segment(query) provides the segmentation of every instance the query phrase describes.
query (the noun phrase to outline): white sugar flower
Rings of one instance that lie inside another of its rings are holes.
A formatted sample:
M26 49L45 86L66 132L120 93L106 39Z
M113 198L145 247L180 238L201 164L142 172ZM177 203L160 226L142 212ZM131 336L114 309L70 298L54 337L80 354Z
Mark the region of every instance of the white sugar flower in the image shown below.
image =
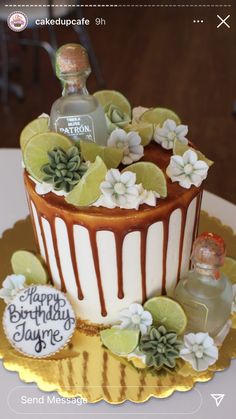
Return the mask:
M186 144L188 143L186 136L188 132L188 127L189 126L180 124L181 125L176 125L175 121L171 119L167 119L164 123L162 127L163 128L158 127L155 129L154 136L154 140L162 146L163 148L168 150L173 148L175 138L176 139L177 139L183 143Z
M194 370L198 371L202 371L207 370L208 366L212 365L217 361L218 357L218 349L213 339L206 333L199 332L195 334L194 333L190 333L184 336L184 346L180 352L180 357L191 364Z
M139 193L138 186L135 184L136 180L136 174L128 171L121 174L118 169L110 169L107 173L105 179L100 186L101 191L107 200L119 207L128 209L133 208L137 208L139 204Z
M12 299L18 292L26 287L26 278L22 275L17 275L13 274L6 277L2 284L3 286L0 290L0 298L4 299L5 303L9 303Z
M98 199L98 200L91 204L97 207L102 206L111 209L118 207L125 209L138 209L140 205L145 204L151 206L156 206L156 199L160 197L160 195L154 191L149 190L145 190L141 184L137 185L136 183L136 174L128 171L121 174L118 169L111 169L106 173L105 181L101 183L100 188L102 193Z
M108 140L107 145L111 147L123 149L124 155L122 162L124 165L128 165L139 160L143 157L144 153L144 149L141 143L141 138L137 132L133 131L126 133L126 131L122 129L115 129L111 134Z
M147 333L149 327L152 323L153 321L152 316L150 312L144 310L141 304L135 303L134 303L129 306L129 308L125 309L120 312L120 317L121 323L119 326L120 328L125 329L140 330L142 335L146 333Z
M232 309L232 313L236 313L236 284L235 284L232 286L233 290L233 294Z
M197 154L192 150L188 150L181 156L177 155L171 156L170 164L168 166L166 170L167 175L171 178L172 182L179 182L181 187L189 189L193 185L199 187L204 179L207 177L209 167L205 161L199 160Z

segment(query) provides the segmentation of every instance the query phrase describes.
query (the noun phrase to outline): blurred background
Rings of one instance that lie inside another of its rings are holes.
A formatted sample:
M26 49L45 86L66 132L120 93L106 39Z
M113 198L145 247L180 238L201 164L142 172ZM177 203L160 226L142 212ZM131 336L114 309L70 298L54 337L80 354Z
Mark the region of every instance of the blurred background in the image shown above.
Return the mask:
M64 7L19 9L26 13L29 19L29 27L22 32L16 33L7 28L6 17L16 9L3 7L5 2L1 2L0 11L1 37L0 108L1 118L0 147L18 147L19 135L24 126L43 112L49 113L52 104L61 94L61 86L54 74L52 63L55 48L69 42L80 42L89 48L90 56L93 66L93 72L88 81L88 88L91 93L102 88L119 90L127 97L133 106L141 105L148 107L162 106L173 109L180 116L183 123L189 125L189 137L206 156L215 161L207 180L206 189L236 204L236 117L232 114L236 97L236 22L235 18L236 8L235 1L230 9L208 7L200 8L107 8L72 8ZM55 17L79 18L83 15L90 20L90 25L85 27L59 26L50 27L34 25L34 19L49 16L50 12ZM230 28L223 24L217 29L219 22L218 13L224 18L230 13L229 23ZM103 18L106 24L98 26L94 23L96 18ZM203 23L193 23L193 20L203 20ZM6 83L7 78L9 84L6 90Z

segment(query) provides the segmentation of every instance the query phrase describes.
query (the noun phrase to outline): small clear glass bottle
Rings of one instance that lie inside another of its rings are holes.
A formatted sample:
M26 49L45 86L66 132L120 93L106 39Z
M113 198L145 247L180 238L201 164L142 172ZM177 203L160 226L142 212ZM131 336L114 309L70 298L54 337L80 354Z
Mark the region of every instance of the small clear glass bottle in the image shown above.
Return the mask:
M94 96L88 94L86 86L86 80L91 71L86 50L80 44L66 44L57 50L56 59L56 72L57 76L62 82L64 87L61 98L57 99L52 105L50 117L50 129L63 134L74 140L78 140L83 139L95 142L100 145L106 145L108 136L107 125L103 108Z
M180 280L175 290L174 298L181 304L185 311L188 318L187 332L208 332L213 338L220 332L230 316L233 297L232 285L229 279L222 275L218 268L223 265L225 254L225 243L221 237L212 233L202 233L195 241L193 246L192 259L194 269L189 272L187 276Z

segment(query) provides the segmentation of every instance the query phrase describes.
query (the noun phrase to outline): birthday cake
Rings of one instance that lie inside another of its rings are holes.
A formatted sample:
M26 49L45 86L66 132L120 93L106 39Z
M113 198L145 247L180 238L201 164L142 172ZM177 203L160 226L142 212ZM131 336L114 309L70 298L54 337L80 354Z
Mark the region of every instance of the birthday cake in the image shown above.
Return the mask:
M141 204L138 209L107 208L102 206L76 207L66 202L65 197L58 196L51 192L45 195L38 195L33 181L26 169L24 176L30 210L38 249L48 267L54 285L68 294L79 318L93 323L110 324L116 320L119 311L134 301L143 303L149 298L157 294L172 294L179 278L187 273L192 244L197 232L202 191L202 185L186 189L167 178L167 196L163 199L157 199L156 205ZM152 141L145 149L141 162L152 162L165 172L170 162L171 153Z
M230 280L222 275L218 268L224 264L225 250L224 240L212 233L205 233L197 238L203 185L213 162L204 156L188 138L188 128L174 111L162 107L146 108L141 106L132 108L126 97L119 92L106 90L88 96L84 81L90 70L85 50L80 45L70 44L61 48L57 56L57 74L64 84L63 96L53 104L50 117L44 113L23 128L20 139L26 192L38 254L20 250L14 253L11 260L13 273L4 280L0 295L7 304L3 317L4 331L12 346L25 355L37 358L51 356L68 344L74 332L100 335L99 350L106 350L133 363L137 369L147 368L156 371L175 368L180 358L191 365L194 370L203 371L217 362L219 348L229 331L233 297L233 289ZM79 115L74 114L76 109L81 109ZM191 259L194 268L189 272Z

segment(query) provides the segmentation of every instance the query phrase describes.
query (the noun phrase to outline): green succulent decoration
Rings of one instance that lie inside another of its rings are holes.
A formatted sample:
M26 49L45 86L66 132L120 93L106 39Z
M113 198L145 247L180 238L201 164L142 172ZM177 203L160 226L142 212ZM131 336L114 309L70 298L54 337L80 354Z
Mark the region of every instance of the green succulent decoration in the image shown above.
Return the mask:
M176 360L179 356L180 350L182 346L182 342L178 338L177 334L173 331L169 331L162 325L158 327L151 327L150 331L146 334L141 337L139 347L140 351L146 355L146 365L154 367L157 369L161 369L163 367L175 368L176 364Z
M130 115L124 112L118 107L112 104L108 103L108 104L104 106L104 110L105 114L109 133L111 133L114 129L119 128L123 128L130 123L131 120Z
M64 151L62 148L58 147L54 148L53 150L48 152L49 163L43 166L42 166L41 170L45 175L42 180L45 182L52 184L55 190L63 190L66 192L70 192L79 181L86 171L87 167L86 163L82 161L79 150L76 146L72 146L68 151Z

